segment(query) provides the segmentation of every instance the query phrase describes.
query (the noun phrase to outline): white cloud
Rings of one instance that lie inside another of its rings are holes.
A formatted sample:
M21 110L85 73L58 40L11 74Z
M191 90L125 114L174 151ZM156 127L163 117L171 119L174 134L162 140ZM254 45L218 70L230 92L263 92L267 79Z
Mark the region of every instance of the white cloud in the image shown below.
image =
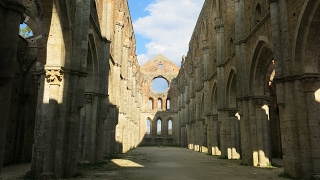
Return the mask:
M165 56L170 60L176 64L180 66L181 60L182 55L187 55L188 45L190 39L203 4L205 0L157 0L157 1L147 6L145 10L149 12L149 15L138 19L133 23L135 33L140 35L151 40L149 43L145 44L145 47L147 51L145 54L138 54L138 60L141 65L154 57L159 54L163 54Z

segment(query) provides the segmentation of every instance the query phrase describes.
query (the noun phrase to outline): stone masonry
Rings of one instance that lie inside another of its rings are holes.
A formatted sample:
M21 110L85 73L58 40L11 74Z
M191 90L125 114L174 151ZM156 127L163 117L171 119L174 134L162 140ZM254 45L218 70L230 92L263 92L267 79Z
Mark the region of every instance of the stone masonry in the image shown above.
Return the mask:
M189 51L183 62L177 80L180 88L179 103L180 137L187 137L185 141L181 139L181 145L197 151L201 151L231 159L241 158L243 164L262 167L269 166L272 162L272 158L283 158L284 164L284 171L295 178L317 178L320 173L320 163L319 158L320 152L319 139L320 135L319 100L319 47L319 31L315 30L319 27L319 1L260 0L248 1L242 0L228 1L220 0L216 1L206 0L203 7L189 44Z
M116 153L124 153L140 145L170 145L179 146L229 159L241 159L243 164L261 167L271 166L274 158L282 158L284 163L284 172L295 178L309 179L320 177L320 90L319 76L320 0L227 0L206 0L204 4L189 43L189 49L186 56L182 56L181 67L175 65L162 55L158 55L142 66L138 64L135 38L127 0L0 0L0 94L0 179L2 165L31 161L30 175L40 179L67 178L77 174L77 164L97 164ZM152 91L151 84L155 78L164 78L168 84L168 88L163 92ZM32 36L24 38L19 35L19 26L22 22L28 25L33 32Z

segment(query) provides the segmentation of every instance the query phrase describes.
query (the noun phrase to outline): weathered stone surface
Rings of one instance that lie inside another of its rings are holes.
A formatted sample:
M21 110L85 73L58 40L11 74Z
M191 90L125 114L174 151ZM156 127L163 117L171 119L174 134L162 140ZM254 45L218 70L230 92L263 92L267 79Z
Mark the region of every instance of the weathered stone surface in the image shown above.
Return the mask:
M110 0L55 1L51 0L21 1L0 0L0 32L3 36L0 40L0 152L0 164L9 164L24 161L32 161L31 174L40 178L67 178L77 173L77 164L83 162L91 164L102 162L104 157L109 157L116 153L125 153L141 144L164 145L177 145L198 151L231 159L242 159L243 164L264 167L272 164L272 158L283 158L285 172L296 178L317 178L320 173L320 155L319 56L320 2L299 0L294 1L276 0L244 1L206 0L204 4L190 41L188 54L182 57L182 64L180 69L161 54L140 67L137 60L135 39L127 0L114 1ZM151 87L152 80L158 77L166 78L170 88L161 93L154 92ZM23 21L32 29L34 35L25 39L18 36L18 25ZM157 120L161 120L161 134L158 127ZM102 173L96 176L106 176Z

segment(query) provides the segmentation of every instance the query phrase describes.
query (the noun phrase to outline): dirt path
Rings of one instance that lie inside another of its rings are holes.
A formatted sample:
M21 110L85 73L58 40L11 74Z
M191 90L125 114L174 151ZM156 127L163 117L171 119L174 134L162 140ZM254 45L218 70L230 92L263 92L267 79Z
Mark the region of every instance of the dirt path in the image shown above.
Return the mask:
M79 174L71 179L88 179L125 180L193 180L206 179L210 180L214 179L223 180L238 180L257 179L261 180L280 179L285 179L277 176L283 172L283 168L257 168L250 166L246 166L240 165L240 161L234 160L219 159L218 157L208 155L183 148L163 147L140 147L125 154L118 155L111 159L107 160L103 163L95 165L79 165ZM20 173L28 171L29 166L24 165L15 170ZM8 179L17 179L23 175L16 173L16 178L11 177ZM5 172L3 177L7 175L10 174ZM13 166L10 170L14 170Z
M240 161L234 160L219 159L218 157L207 155L182 148L162 147L141 147L136 149L135 149L126 154L120 155L107 163L100 167L94 166L83 168L82 175L77 178L92 179L100 179L121 180L125 179L136 180L184 180L215 179L226 180L267 179L285 179L277 176L283 172L283 168L257 168L250 166L246 166L240 165ZM88 169L92 168L89 172Z

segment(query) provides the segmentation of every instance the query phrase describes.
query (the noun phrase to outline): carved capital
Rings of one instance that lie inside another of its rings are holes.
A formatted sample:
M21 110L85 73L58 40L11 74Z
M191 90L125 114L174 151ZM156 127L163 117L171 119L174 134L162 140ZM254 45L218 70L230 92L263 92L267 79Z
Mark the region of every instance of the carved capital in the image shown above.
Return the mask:
M237 112L237 110L228 110L228 115L231 117L235 117L235 115Z
M270 3L278 2L278 0L269 0L269 4Z
M303 79L302 80L302 81L305 93L306 92L312 92L316 90L315 85L314 85L318 78L312 77L308 77Z
M60 69L61 70L57 69L47 69L46 71L45 69L47 81L50 85L60 85L61 82L63 78L63 71Z
M133 61L128 60L128 66L131 67L133 66Z
M121 21L119 21L115 23L116 27L118 30L123 28L124 27L124 23Z
M214 114L213 117L213 121L216 121L217 123L218 119L218 114Z
M205 54L209 54L210 50L210 45L209 47L206 43L206 45L202 47L202 49Z
M268 105L269 104L269 100L265 98L254 98L253 101L253 106L256 108L260 108L265 105Z
M130 48L130 46L126 44L123 45L124 52L128 52Z
M91 104L93 101L93 94L86 94L85 96L86 104Z

